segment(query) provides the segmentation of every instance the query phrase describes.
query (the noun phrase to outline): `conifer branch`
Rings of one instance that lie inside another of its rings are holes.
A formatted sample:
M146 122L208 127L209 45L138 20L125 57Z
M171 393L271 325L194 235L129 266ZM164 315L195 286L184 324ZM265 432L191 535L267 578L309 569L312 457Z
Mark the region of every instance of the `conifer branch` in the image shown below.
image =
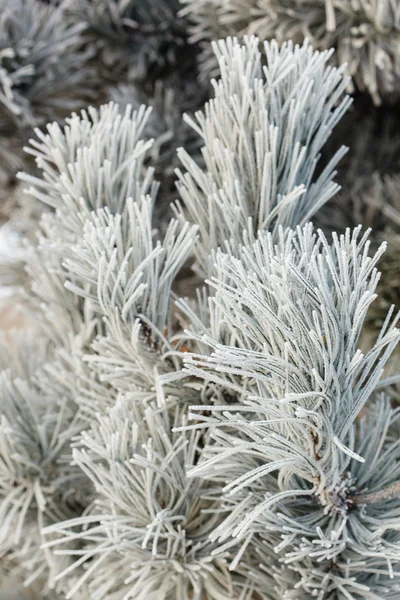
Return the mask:
M400 481L397 482L379 490L354 495L349 497L349 500L355 505L361 506L362 505L368 505L379 504L377 503L388 501L400 496Z

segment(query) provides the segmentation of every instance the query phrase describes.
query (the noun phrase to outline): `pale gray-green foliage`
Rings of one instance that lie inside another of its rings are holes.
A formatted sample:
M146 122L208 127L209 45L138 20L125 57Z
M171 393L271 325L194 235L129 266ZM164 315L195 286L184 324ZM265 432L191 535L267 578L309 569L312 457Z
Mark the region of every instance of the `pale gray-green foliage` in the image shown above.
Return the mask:
M14 125L18 127L35 126L66 115L86 102L90 95L92 72L88 65L90 51L82 51L81 25L77 24L72 25L67 21L62 7L47 6L37 0L1 0L0 5L0 131L7 133L8 129Z
M56 122L48 126L48 133L37 132L40 141L32 141L31 149L43 178L21 175L22 179L30 183L29 192L36 198L55 209L43 215L40 224L41 234L37 246L31 245L27 254L27 268L30 275L37 310L44 306L43 317L48 335L64 346L68 339L75 345L73 334L80 340L82 352L86 352L95 335L103 330L102 318L106 316L97 312L94 300L104 285L104 293L109 294L104 300L109 304L114 297L107 287L112 280L97 281L96 273L90 273L89 281L81 284L85 298L65 291L66 279L75 291L82 281L81 275L68 270L64 264L68 258L76 257L75 245L83 239L88 243L87 260L91 259L91 236L100 241L103 234L102 246L94 249L96 258L104 258L114 254L108 273L111 277L115 275L117 285L123 283L127 268L137 271L130 274L138 285L143 274L140 263L156 273L163 263L160 253L177 250L172 247L167 249L155 248L151 257L146 254L153 243L151 211L157 187L153 179L153 169L145 167L146 156L153 141L140 139L150 111L142 107L134 113L129 106L121 116L117 105L109 104L97 111L93 109L71 118L63 130ZM147 295L146 282L141 282L138 299ZM171 273L163 271L161 285L168 285ZM173 229L165 240L173 247ZM168 303L168 298L158 295L158 301ZM134 253L126 246L134 240ZM119 252L114 251L114 240ZM172 265L166 260L167 270ZM139 232L143 241L139 245ZM93 233L95 225L100 228ZM112 266L117 273L110 271Z
M276 598L365 599L377 600L388 593L391 599L399 594L400 539L397 523L400 513L399 494L358 504L356 495L380 491L399 481L398 411L391 409L390 400L381 392L383 368L400 338L396 317L389 314L373 347L364 355L358 348L364 319L373 300L379 277L376 265L385 247L369 258L367 234L362 235L359 228L329 242L308 224L304 229L280 231L278 239L270 233L261 233L257 242L243 246L239 258L219 251L215 258L215 276L210 282L216 293L210 304L212 327L198 339L211 348L208 354L187 357L185 371L204 382L206 397L214 398L213 388L226 390L216 404L193 406L191 415L212 429L211 440L206 445L200 462L190 473L220 485L231 511L223 522L212 534L212 540L245 539L258 546L265 570L277 578ZM283 576L277 576L280 562ZM210 411L212 416L203 416L203 411ZM357 419L364 409L365 418Z
M65 117L74 109L85 106L93 94L94 72L88 61L92 55L91 48L83 49L82 25L67 23L63 7L47 6L38 0L0 0L0 179L14 178L17 171L22 168L28 168L29 162L22 152L22 148L31 127L44 125L46 122Z
M84 304L109 324L109 339L96 340L96 345L110 343L115 361L128 361L127 370L130 375L137 355L138 375L153 378L153 365L143 371L141 348L138 336L143 336L142 324L154 344L166 344L164 337L170 335L171 318L169 314L171 299L170 289L177 271L187 258L195 238L195 227L184 226L178 230L178 223L171 223L167 229L162 243L156 240L153 230L152 213L158 186L153 180L153 167L146 166L153 142L143 138L151 110L142 106L135 112L129 105L121 115L118 106L112 103L97 110L93 109L71 118L64 130L56 123L49 126L47 135L37 131L40 142L31 141L31 150L43 174L41 179L21 174L24 181L33 184L29 191L35 197L57 210L42 217L41 227L45 234L39 245L39 251L48 255L51 247L51 260L56 261L55 270L62 273L61 287L57 287L57 305L72 301L81 308L80 296L85 298ZM50 276L45 268L40 276L37 292L50 305L51 291L47 283ZM66 278L74 294L66 294L63 288ZM82 308L75 315L81 324ZM41 258L36 264L39 272ZM115 364L108 368L114 372Z
M55 377L71 387L71 396L77 404L74 411L80 428L97 413L102 414L120 398L130 407L137 403L159 399L157 372L175 372L180 367L179 350L172 340L171 287L178 270L187 259L196 237L196 227L171 222L162 240L158 242L152 223L152 213L157 187L152 178L154 169L146 166L152 142L141 140L149 113L143 106L137 112L128 107L121 115L118 106L111 104L69 119L64 129L55 123L49 126L47 133L36 131L40 141L31 141L31 150L43 177L20 176L31 185L30 194L54 209L41 217L39 244L30 246L26 261L32 284L33 299L29 299L42 321L42 329L54 348L64 356L70 356L69 364L60 364L54 373L48 364L44 367L51 382ZM191 542L185 547L185 533L177 524L176 533L166 544L172 563L180 552L196 553ZM188 572L193 572L185 586L196 580L196 565L205 562L204 571L209 572L210 557L205 552ZM49 585L58 585L67 590L72 587L72 579L55 577L52 572ZM118 598L128 593L121 579L112 588ZM221 567L227 591L230 595L230 575ZM184 478L183 453L175 458ZM68 552L81 552L80 547L72 544ZM152 571L154 565L149 561L143 569ZM89 592L80 586L80 593L84 599ZM180 589L181 582L179 578L171 588ZM159 448L165 451L165 462L169 460L168 448ZM90 510L95 510L99 498L95 498ZM71 444L70 428L64 432ZM89 558L92 551L89 547L85 556ZM80 471L85 480L86 469ZM47 385L51 393L54 385ZM195 453L195 444L189 452ZM140 555L141 541L137 546Z
M68 316L65 333L73 321L72 330L78 331L82 322L82 304L76 296L65 293L64 284L67 275L61 263L67 257L71 247L81 237L86 219L96 210L106 206L112 214L123 211L128 198L139 199L148 193L153 199L158 188L153 179L153 169L144 166L146 155L153 141L140 139L150 112L142 106L136 113L129 106L123 115L119 114L118 106L111 104L102 106L99 112L92 108L68 119L64 128L55 122L47 126L47 134L36 129L37 140L32 140L28 152L34 155L41 177L21 173L21 179L31 185L27 191L35 198L54 210L44 214L40 222L41 238L36 248L32 247L29 253L28 268L35 273L32 277L36 294L47 304L47 312L53 308L59 313L57 319L51 319L59 328Z
M306 221L338 190L332 179L341 150L317 173L318 157L331 131L350 101L342 96L347 83L342 71L328 67L329 53L316 53L308 46L265 44L266 66L262 67L258 38L249 38L241 45L232 38L215 46L222 74L215 86L215 98L192 124L204 142L204 170L181 150L180 194L185 204L162 236L154 230L153 209L158 189L149 160L153 141L146 139L150 114L145 108L120 110L112 104L71 117L64 128L52 123L31 145L41 176L22 176L32 195L51 209L41 219L37 244L31 244L25 260L31 284L26 298L38 323L34 341L39 349L8 359L1 351L3 444L0 453L4 466L0 487L4 515L17 515L17 526L8 534L11 517L3 519L0 532L6 542L24 534L28 543L17 548L21 571L76 600L283 600L363 600L398 597L400 500L390 487L399 481L398 412L390 407L390 387L397 379L382 380L382 370L399 338L395 317L390 313L376 342L365 356L358 348L363 324L379 279L376 265L385 247L369 258L368 236L357 229L329 242ZM194 302L178 302L189 331L181 332L175 314L173 286L195 247L198 270L210 274L211 283ZM16 414L19 410L33 413L27 424ZM15 487L21 492L21 502L12 495Z
M90 285L84 285L84 299L64 288L67 278L75 291L82 280L80 270L76 275L63 266L63 262L80 254L72 248L83 238L88 243L88 260L90 256L91 225L99 225L97 233L101 251L113 255L115 240L118 250L110 264L116 268L115 294L123 300L117 288L123 285L126 272L133 269L130 284L139 286L136 300L143 302L137 318L155 319L154 328L168 326L169 287L180 260L186 259L185 252L194 239L193 229L188 226L181 232L172 223L165 237L163 247L154 240L154 251L150 250L154 236L151 224L151 210L157 187L152 180L152 169L144 167L145 155L151 146L151 141L141 141L141 135L148 112L143 108L134 113L129 107L121 116L116 105L110 105L70 119L63 130L56 123L50 125L46 134L38 130L39 142L32 141L32 150L43 177L20 176L31 184L30 193L53 209L41 217L37 243L29 242L23 257L29 277L25 284L26 302L37 324L33 336L38 336L39 347L29 345L29 351L41 364L27 368L25 377L9 375L14 361L18 368L24 363L20 356L5 363L1 405L3 478L0 483L3 515L1 534L3 542L11 545L5 552L18 548L21 572L29 579L40 578L47 587L56 586L55 577L66 559L57 559L47 550L40 550L41 526L79 514L91 500L83 492L91 484L84 472L71 462L71 441L87 423L87 417L78 405L82 395L100 389L110 404L115 395L107 382L101 383L82 356L89 352L95 336L104 332L105 324ZM111 320L116 319L112 290L106 286L113 280L108 278L99 297L110 308ZM131 330L127 334L128 340L139 334L140 326L134 319L132 305L127 314ZM75 511L72 503L75 488L84 494ZM159 296L147 288L158 284ZM101 229L100 223L113 230L109 235ZM161 323L159 311L163 311L165 323ZM22 536L26 536L26 544L21 544ZM47 352L39 352L42 344Z
M315 53L307 42L301 48L289 42L279 48L276 42L264 43L264 54L260 51L258 38L253 37L244 39L243 45L236 39L223 40L213 46L219 61L221 76L214 84L214 97L206 106L204 112L196 112L196 121L188 120L202 138L205 169L200 168L183 148L178 153L185 171L176 171L179 179L178 189L188 218L199 225L200 241L197 251L198 268L203 272L208 272L210 251L231 240L240 241L244 231L250 239L261 229L278 230L279 226L294 226L307 222L318 209L340 189L333 181L336 166L344 152L344 148L339 149L317 176L316 172L321 150L335 125L349 106L350 100L343 95L347 82L342 69L335 69L327 66L331 52ZM267 63L263 67L263 55Z
M68 564L68 559L55 557L41 550L43 526L80 514L82 507L86 506L91 493L89 482L83 472L76 466L71 465L72 451L70 446L71 438L78 434L82 428L70 383L62 374L71 369L69 355L60 349L55 350L45 337L38 337L35 331L25 331L2 341L1 353L0 378L1 411L0 422L0 492L1 504L0 551L5 563L10 562L10 570L27 581L39 579L46 588L54 586L54 576Z
M199 152L200 140L198 135L183 119L183 112L193 112L194 103L193 97L199 91L192 85L188 85L189 89L179 90L165 85L160 81L156 83L153 96L145 95L138 86L132 83L124 84L112 89L110 95L111 100L119 105L121 112L130 104L136 109L144 104L153 108L146 124L145 131L146 138L155 139L150 152L150 159L155 168L156 179L160 177L164 179L174 176L174 170L179 164L176 154L177 147L185 147L192 157Z
M113 216L105 209L98 211L85 225L82 239L72 251L71 257L63 263L71 279L65 286L75 294L88 300L96 313L100 316L105 328L104 334L97 336L92 345L93 353L87 358L93 370L98 373L101 380L116 390L128 394L132 401L144 402L154 398L156 394L156 380L158 372L166 372L179 369L181 362L174 356L176 350L171 339L173 335L171 307L173 298L171 288L177 273L189 256L196 237L196 227L187 224L180 228L176 221L171 221L161 242L153 239L151 217L152 205L151 198L147 197L137 204L128 199L124 213ZM112 394L109 403L114 401Z
M203 70L207 73L215 71L216 67L215 61L209 48L209 42L224 36L255 34L263 40L275 38L280 42L291 40L301 43L307 37L316 49L336 48L335 59L339 65L347 63L348 72L359 89L368 91L376 104L380 103L382 97L393 93L398 94L400 81L400 14L397 0L301 0L180 0L184 6L182 13L192 21L191 32L191 39L193 43L203 42Z
M127 83L111 89L110 94L111 100L119 105L121 113L129 103L135 109L144 104L151 107L152 111L144 129L144 136L155 140L149 152L148 159L154 168L155 179L160 182L160 188L158 192L154 215L156 226L164 232L171 214L170 203L176 199L175 169L181 164L176 152L179 147L184 147L197 163L201 163L202 159L200 151L201 141L198 135L183 119L183 115L186 111L192 114L203 105L204 95L192 81L185 82L185 86L169 87L168 81L165 86L161 80L155 83L153 96L146 95L134 82Z
M202 436L198 433L171 433L171 428L186 421L182 409L168 407L159 396L157 407L135 407L128 400L120 399L107 415L93 422L91 429L82 435L82 448L74 452L75 462L89 475L98 494L98 498L91 511L81 518L45 529L47 534L53 533L56 539L48 543L47 548L57 544L59 554L73 542L85 540L86 544L82 557L77 553L77 568L82 561L91 559L88 567L70 590L66 598L73 598L81 583L87 581L90 598L174 600L191 598L201 600L227 598L251 598L246 589L252 587L242 581L243 592L232 578L225 555L212 556L216 545L208 538L220 520L219 512L214 512L218 499L202 499L202 481L186 477L186 468L196 463L196 453L201 451Z
M61 554L60 543L68 543L67 554L76 554L78 574L67 581L68 597L74 598L83 583L87 583L90 597L131 598L178 598L192 593L194 598L239 597L225 562L221 557L213 559L207 533L214 528L214 519L200 510L204 504L199 495L202 483L186 479L186 465L194 462L200 449L197 435L171 434L172 425L181 424L183 412L179 405L193 397L193 392L182 393L178 376L178 387L159 388L157 373L175 373L182 363L172 338L170 307L172 282L194 243L196 228L186 225L178 232L178 222L172 221L161 244L153 242L151 227L151 197L135 202L128 200L123 214L111 215L107 209L97 210L85 223L82 240L76 244L64 265L74 282L65 284L69 290L86 299L104 322L105 332L97 336L86 359L99 378L80 400L88 413L98 412L96 422L92 420L91 433L81 435L81 445L89 450L79 450L74 455L75 460L94 483L97 494L91 507L84 516L45 531L62 536L49 542L49 548L56 546ZM86 399L101 391L96 406L89 407ZM78 568L89 559L91 562L81 574ZM84 542L84 549L79 545L75 552L70 543ZM137 454L136 468L131 464ZM98 542L92 544L93 534Z
M75 206L75 212L89 212L106 206L113 212L121 212L127 197L137 198L148 193L154 194L157 186L152 182L152 168L144 170L145 153L152 147L152 139L143 140L142 135L151 111L142 105L137 112L128 106L124 114L120 114L117 104L110 103L101 107L98 111L92 108L66 119L66 126L62 127L57 123L52 123L47 126L47 132L35 130L37 139L33 139L26 151L34 157L41 174L40 178L24 174L20 175L22 180L32 184L30 191L33 196L55 209L65 210L69 215L73 214L71 203Z
M75 22L84 24L87 33L98 47L101 52L102 59L106 66L111 66L119 71L127 68L138 78L147 78L150 69L176 63L178 52L185 43L186 34L184 20L177 15L180 7L179 0L158 0L152 3L145 0L70 0L70 11ZM106 72L107 77L113 77L113 72Z
M213 527L213 519L200 513L202 502L197 497L200 484L186 479L185 464L194 461L198 447L197 433L188 445L187 436L170 434L168 406L157 416L157 406L163 407L162 393L157 382L157 373L176 372L182 364L172 340L171 313L171 286L179 268L187 258L195 239L196 227L172 221L161 243L155 240L151 220L153 197L143 195L135 201L128 197L121 206L121 212L114 211L110 195L109 206L87 214L82 229L82 235L71 248L62 264L69 279L65 287L90 305L104 327L91 344L86 359L92 373L99 375L93 382L85 380L79 401L87 413L92 416L92 434L82 436L81 444L89 448L89 454L83 450L75 452L75 460L94 482L97 494L91 507L83 517L46 531L66 535L67 553L76 554L75 574L64 580L70 598L81 591L81 585L87 582L90 597L133 598L149 597L170 598L193 592L200 598L210 588L210 598L218 598L219 593L231 598L233 591L231 577L223 559L212 559L206 527ZM141 497L130 492L134 474L129 463L135 452L144 454L137 466L138 491L144 474L154 467L154 489L152 493L145 487ZM93 536L102 537L100 561L94 560L81 574L79 565L97 557L100 544L91 544ZM156 536L165 556L154 556L154 541L150 531L153 520ZM120 452L115 446L115 433L123 421L126 432L121 435ZM166 504L165 512L159 515L149 502ZM170 405L173 392L179 399L179 389L168 388ZM159 480L161 471L170 471L165 483ZM110 515L99 523L99 508ZM84 542L84 549L71 547L71 543ZM179 409L172 423L180 424ZM122 530L117 530L113 514L121 524ZM114 467L126 463L126 471ZM193 394L189 392L182 397L187 401ZM67 528L82 532L67 534ZM100 424L93 421L95 411ZM61 542L49 542L49 548ZM175 574L170 578L171 567Z
M341 185L341 189L334 202L328 204L315 216L315 221L328 236L332 231L344 232L346 228L361 224L365 227L372 227L371 240L372 247L375 251L383 240L388 242L388 247L380 262L381 277L378 288L379 298L374 303L367 319L372 326L376 320L380 326L391 304L400 307L398 270L400 210L399 193L400 140L398 132L397 113L395 106L383 110L366 105L360 97L360 103L356 100L354 108L344 118L335 134L348 141L352 140L350 150L340 165L339 181ZM325 151L328 155L334 145L330 141Z
M182 127L182 113L179 109L178 100L173 89L164 88L163 84L159 82L155 89L154 97L147 96L138 86L133 83L126 83L110 90L110 99L119 106L121 111L125 110L126 106L131 105L135 108L144 104L148 106L152 106L152 111L149 119L146 124L146 130L147 137L154 140L151 150L151 159L153 164L159 161L164 168L173 171L173 150L171 151L170 146L176 142L180 137L178 129ZM185 145L185 140L183 140L181 145Z

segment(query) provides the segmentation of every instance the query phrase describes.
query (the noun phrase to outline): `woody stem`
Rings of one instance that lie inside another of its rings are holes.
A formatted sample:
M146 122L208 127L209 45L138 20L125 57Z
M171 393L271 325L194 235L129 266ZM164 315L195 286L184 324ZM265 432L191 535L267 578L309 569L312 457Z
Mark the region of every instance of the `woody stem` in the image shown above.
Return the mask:
M369 505L374 504L385 501L390 500L397 496L400 496L400 481L379 490L366 493L358 494L350 497L350 500L356 505Z

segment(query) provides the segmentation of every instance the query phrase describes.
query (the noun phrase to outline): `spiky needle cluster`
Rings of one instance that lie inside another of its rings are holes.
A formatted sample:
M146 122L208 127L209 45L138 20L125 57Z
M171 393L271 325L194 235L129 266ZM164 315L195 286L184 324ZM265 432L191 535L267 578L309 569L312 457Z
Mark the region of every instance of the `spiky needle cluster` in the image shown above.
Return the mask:
M47 6L37 0L17 0L12 3L2 0L0 6L0 121L2 125L9 121L14 121L17 126L42 124L55 119L60 113L65 116L82 103L82 89L89 91L88 54L82 51L81 25L69 23L62 8Z
M314 52L310 45L265 43L261 52L259 38L223 40L214 45L221 76L214 86L214 98L190 123L202 141L204 162L201 167L184 149L179 152L178 189L183 203L163 235L153 229L152 212L158 188L149 160L153 141L147 138L149 110L123 111L113 104L70 117L65 128L52 124L30 144L41 176L22 175L34 197L52 207L41 219L37 241L25 256L31 284L25 292L36 324L29 351L15 338L16 364L1 355L0 539L4 568L65 598L104 600L291 600L349 600L397 598L400 592L400 478L398 410L391 408L390 380L383 379L383 369L400 336L391 309L373 346L363 355L358 342L379 278L376 266L385 246L370 257L368 235L357 228L329 241L308 222L318 208L336 193L335 168L344 150L340 150L323 166L317 162L331 131L348 106L343 70L328 66L331 52ZM190 256L209 285L193 299L175 301L174 287L182 267Z
M44 125L48 122L65 117L74 110L84 105L93 97L93 71L88 62L93 53L91 49L83 49L82 24L68 22L63 6L47 5L38 0L0 0L0 156L1 160L0 173L16 173L22 162L20 148L26 136L26 131L33 127Z
M400 88L400 66L398 49L400 41L400 17L397 3L391 0L222 0L181 0L184 7L181 13L192 20L191 37L193 43L203 42L203 67L205 74L216 69L216 62L209 50L209 42L225 35L255 34L263 40L276 39L280 42L291 39L298 42L308 37L315 48L324 49L335 47L337 64L347 63L349 72L358 88L369 92L376 103L380 103L382 97L394 94L398 96Z
M187 55L186 30L184 19L178 15L180 5L178 0L159 0L155 3L144 0L71 0L69 8L75 22L84 24L87 33L98 48L102 60L106 66L112 66L112 71L129 69L135 78L142 79L148 77L153 78L160 68L185 61ZM112 72L107 75L113 76Z

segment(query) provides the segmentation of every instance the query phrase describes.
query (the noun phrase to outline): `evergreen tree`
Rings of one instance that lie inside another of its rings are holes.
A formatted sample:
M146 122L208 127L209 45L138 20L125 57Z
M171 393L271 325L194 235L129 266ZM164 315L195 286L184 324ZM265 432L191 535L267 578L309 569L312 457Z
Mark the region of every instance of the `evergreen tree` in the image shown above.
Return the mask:
M396 374L386 376L384 369L398 343L397 315L389 308L369 349L362 353L360 340L379 281L378 262L386 248L385 242L371 250L367 232L358 227L330 237L309 223L317 211L339 191L335 170L346 149L331 150L327 140L352 101L344 94L349 82L344 68L331 66L332 51L315 51L309 44L262 42L255 36L240 41L230 38L212 44L221 75L213 83L214 97L186 123L194 130L178 153L176 218L164 227L155 227L154 208L161 178L174 166L173 141L162 148L163 131L175 130L144 106L105 104L36 130L27 152L35 158L38 174L20 174L31 196L48 207L39 220L36 239L25 239L25 251L5 269L11 283L18 286L30 316L31 332L16 332L3 341L0 357L0 543L2 573L55 598L137 600L375 600L400 597L400 461ZM188 260L204 284L192 298L179 298L176 291ZM382 211L396 222L397 214L386 204ZM203 149L198 160L195 135Z

